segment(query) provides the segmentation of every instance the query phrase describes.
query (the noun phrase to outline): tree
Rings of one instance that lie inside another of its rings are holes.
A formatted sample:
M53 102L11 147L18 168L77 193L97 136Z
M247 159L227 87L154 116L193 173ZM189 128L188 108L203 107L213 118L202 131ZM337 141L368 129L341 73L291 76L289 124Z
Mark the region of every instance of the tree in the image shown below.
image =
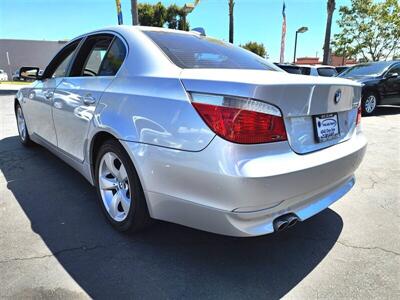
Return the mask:
M174 29L185 30L189 30L189 23L186 21L184 9L174 4L166 7L160 2L155 4L141 3L138 6L138 14L141 25L146 26L162 27L166 24L168 28Z
M233 0L229 0L229 42L232 43L234 42L234 18L233 14L234 10L234 6L235 4Z
M377 2L370 0L351 0L351 7L343 6L339 8L340 18L337 22L341 31L335 35L333 43L335 54L346 57L361 57L365 61L371 61L385 60L400 52L399 46L400 40L400 2L397 0L385 0Z
M329 63L330 49L331 30L333 13L335 9L335 0L328 0L327 3L327 19L325 37L324 45L323 64L326 65Z
M134 25L138 25L139 23L138 15L138 11L137 0L131 0L131 8L132 20L132 24Z
M142 3L138 5L138 14L141 26L142 25L147 26L162 27L166 21L166 17L167 11L163 4L160 2L154 5L146 3Z
M241 45L239 46L254 53L264 58L268 58L268 56L267 52L263 43L252 42L250 41L243 45Z

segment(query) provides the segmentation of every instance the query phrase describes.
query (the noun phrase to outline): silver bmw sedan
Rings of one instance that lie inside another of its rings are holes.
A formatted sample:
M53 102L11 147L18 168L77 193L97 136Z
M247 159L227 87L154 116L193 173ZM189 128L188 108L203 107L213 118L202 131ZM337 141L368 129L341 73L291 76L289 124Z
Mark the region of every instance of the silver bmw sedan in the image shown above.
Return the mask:
M184 32L158 28L117 26L82 35L69 42L52 60L40 77L36 68L21 68L20 74L37 80L30 86L23 88L16 94L15 109L20 139L23 145L39 144L47 148L77 170L97 189L99 202L109 222L119 231L136 231L148 225L152 219L164 220L220 234L235 236L256 236L283 230L320 212L346 194L355 183L354 173L365 155L366 140L360 129L360 109L361 87L358 83L338 78L323 78L289 74L263 59L243 49L196 32Z

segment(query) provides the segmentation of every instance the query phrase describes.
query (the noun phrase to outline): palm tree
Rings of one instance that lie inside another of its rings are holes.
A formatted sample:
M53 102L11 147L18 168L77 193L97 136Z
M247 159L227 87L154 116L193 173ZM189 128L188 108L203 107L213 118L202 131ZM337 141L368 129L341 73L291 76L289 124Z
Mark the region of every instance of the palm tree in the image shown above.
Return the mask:
M132 20L132 24L134 25L138 25L139 23L138 17L138 13L137 0L131 0L131 6Z
M234 39L234 15L233 17L234 6L235 4L233 0L229 0L229 42L232 43L233 43Z
M327 19L325 36L324 47L323 64L326 65L329 63L330 47L330 39L331 35L332 19L333 13L335 9L335 0L328 0L327 3Z

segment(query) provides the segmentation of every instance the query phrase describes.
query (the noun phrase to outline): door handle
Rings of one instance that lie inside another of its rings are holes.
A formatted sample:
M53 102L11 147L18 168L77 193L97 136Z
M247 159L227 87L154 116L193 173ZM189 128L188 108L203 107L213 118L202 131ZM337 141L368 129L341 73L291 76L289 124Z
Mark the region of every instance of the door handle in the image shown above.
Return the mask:
M92 96L90 94L83 97L83 103L86 105L91 105L95 103L96 101L96 99Z

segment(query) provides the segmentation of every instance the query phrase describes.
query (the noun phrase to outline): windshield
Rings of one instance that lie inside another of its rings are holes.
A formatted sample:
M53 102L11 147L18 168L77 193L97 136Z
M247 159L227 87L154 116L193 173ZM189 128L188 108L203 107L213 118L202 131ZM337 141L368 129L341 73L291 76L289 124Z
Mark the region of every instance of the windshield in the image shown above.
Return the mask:
M384 62L380 63L370 63L357 65L350 68L344 71L340 74L339 73L339 77L343 77L364 76L377 76L381 75L390 64L391 63Z
M184 33L174 32L150 31L142 31L157 44L173 63L182 68L212 68L235 69L247 69L280 71L280 69L258 56L243 49L213 38Z

